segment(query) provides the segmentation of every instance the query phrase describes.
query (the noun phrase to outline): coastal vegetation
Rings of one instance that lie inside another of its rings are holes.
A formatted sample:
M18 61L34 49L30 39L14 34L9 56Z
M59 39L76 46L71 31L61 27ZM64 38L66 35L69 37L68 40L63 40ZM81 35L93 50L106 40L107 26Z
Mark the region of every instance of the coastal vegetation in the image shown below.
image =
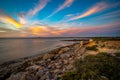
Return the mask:
M120 59L117 58L117 57L109 55L110 54L104 53L100 53L96 55L89 55L87 56L83 59L79 59L75 60L74 64L75 70L73 71L67 72L63 74L62 79L63 80L118 80L120 76L120 67L119 69L120 65Z
M97 49L97 45L93 45L95 46L87 47L86 48L87 50L91 50L95 51L99 50Z
M118 52L114 54L116 57L120 57L120 52Z
M92 37L92 39L94 39L96 41L120 41L120 37Z

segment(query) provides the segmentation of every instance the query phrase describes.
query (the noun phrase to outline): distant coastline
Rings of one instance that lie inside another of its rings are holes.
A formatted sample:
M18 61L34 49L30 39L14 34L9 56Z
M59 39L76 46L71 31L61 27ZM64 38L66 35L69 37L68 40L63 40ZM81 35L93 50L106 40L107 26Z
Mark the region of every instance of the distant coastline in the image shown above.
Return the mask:
M103 38L104 39L120 39L120 36L113 36L109 37L103 36L105 37L101 37L97 36L99 37L0 37L0 39L50 39L63 38L82 38L80 39L84 38L88 38L99 39Z

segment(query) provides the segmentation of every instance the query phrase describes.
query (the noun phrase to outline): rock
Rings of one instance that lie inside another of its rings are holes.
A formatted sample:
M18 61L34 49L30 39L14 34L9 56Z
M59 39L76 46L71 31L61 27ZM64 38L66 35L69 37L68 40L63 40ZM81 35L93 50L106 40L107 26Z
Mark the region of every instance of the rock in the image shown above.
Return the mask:
M46 80L53 80L54 77L53 77L52 73L48 71L46 74Z
M59 69L55 69L54 72L54 73L58 73L60 70Z
M80 48L80 44L77 44L73 46L74 50L79 49Z
M25 78L25 80L36 80L36 78L34 74L32 74L28 73ZM18 80L19 80L19 79L18 78Z
M48 65L48 69L51 69L52 67L52 65Z
M68 64L68 60L64 59L66 60L63 60L63 62L65 65Z
M40 77L44 75L44 70L40 69L36 74L37 77Z
M71 56L69 59L69 62L73 61L73 58Z
M64 53L66 54L62 54L59 56L63 59L71 57L70 56L70 54L68 53Z
M70 64L65 68L68 70L74 69L73 68L72 64Z
M66 52L70 49L67 47L63 48L57 53L61 54Z
M35 66L31 66L26 69L29 73L35 73L40 67L41 66L33 65Z
M59 56L58 54L54 56L55 61L57 59L59 59L60 55Z
M63 68L62 72L65 72L66 70L67 69Z
M69 64L73 64L74 60L73 58L69 58Z
M52 59L47 59L48 62L52 61L50 60Z
M43 59L42 61L41 59L40 64L44 63Z
M53 64L54 62L55 61L51 61L50 64Z
M46 75L44 75L38 80L46 80Z
M35 65L41 65L41 63L42 62L39 61L35 62Z
M50 59L54 57L54 54L46 54L43 56L43 60Z
M80 41L80 47L84 46L83 45L83 41Z
M26 73L25 72L21 72L19 73L15 74L17 75L12 74L7 80L27 80L25 79Z
M58 69L59 69L63 66L59 63L55 63L55 67Z

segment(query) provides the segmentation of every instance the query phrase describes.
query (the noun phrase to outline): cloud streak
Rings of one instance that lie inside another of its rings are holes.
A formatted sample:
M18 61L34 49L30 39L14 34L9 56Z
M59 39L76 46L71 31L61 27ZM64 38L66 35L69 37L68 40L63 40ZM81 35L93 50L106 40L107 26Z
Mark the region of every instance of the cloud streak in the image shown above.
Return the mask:
M40 11L44 8L45 8L45 7L48 3L50 0L39 0L38 4L37 4L32 8L34 9L30 9L27 13L23 13L23 12L19 14L18 13L18 18L21 24L26 24L30 21L28 20L33 17Z
M77 20L78 19L83 18L96 13L104 10L107 8L108 8L108 4L104 3L106 2L100 2L102 3L98 3L89 9L84 13L80 15L76 16L73 17L69 19L69 21L73 20Z
M28 13L28 15L33 16L35 15L46 6L49 1L50 0L39 0L38 6L37 4L33 9L31 9Z
M65 0L65 2L56 9L51 15L46 18L48 18L52 16L62 10L70 6L71 6L71 4L75 1L73 0Z
M0 13L0 21L4 23L8 24L8 23L13 25L17 28L21 28L22 24L21 24L14 19L10 16L2 11L0 11L1 15Z
M110 12L97 17L94 18L97 20L101 20L110 19L111 18L120 17L120 10L115 11L111 12Z

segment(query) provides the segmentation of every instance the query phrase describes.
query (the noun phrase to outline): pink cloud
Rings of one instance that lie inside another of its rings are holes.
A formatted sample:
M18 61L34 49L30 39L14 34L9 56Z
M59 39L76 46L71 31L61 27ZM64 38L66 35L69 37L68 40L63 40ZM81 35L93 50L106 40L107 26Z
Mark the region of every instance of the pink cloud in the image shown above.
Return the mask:
M28 13L28 15L30 15L34 16L36 14L46 6L49 1L50 0L39 0L38 6L37 4L33 9L31 9Z
M75 16L69 19L70 20L75 20L86 17L95 13L105 10L107 7L108 9L108 4L104 3L106 2L100 2L102 3L98 3L92 7L84 13L81 15Z

